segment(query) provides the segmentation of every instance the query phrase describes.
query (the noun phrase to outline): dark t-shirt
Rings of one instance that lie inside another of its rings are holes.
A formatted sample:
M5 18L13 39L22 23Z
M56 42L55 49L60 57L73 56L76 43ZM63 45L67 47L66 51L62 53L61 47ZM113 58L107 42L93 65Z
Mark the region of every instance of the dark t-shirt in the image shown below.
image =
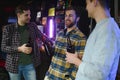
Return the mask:
M20 37L21 45L28 43L29 39L29 32L27 28L27 26L19 26L18 30L20 34ZM20 53L19 64L23 65L27 65L32 63L32 61L31 54Z

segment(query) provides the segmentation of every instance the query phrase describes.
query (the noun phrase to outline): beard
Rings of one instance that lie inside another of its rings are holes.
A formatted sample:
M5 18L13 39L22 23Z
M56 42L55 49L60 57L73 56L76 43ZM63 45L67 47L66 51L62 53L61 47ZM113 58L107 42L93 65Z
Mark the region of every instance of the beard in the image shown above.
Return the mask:
M72 26L76 24L76 19L73 23L72 21L69 25L66 25L67 29L68 28L74 27Z

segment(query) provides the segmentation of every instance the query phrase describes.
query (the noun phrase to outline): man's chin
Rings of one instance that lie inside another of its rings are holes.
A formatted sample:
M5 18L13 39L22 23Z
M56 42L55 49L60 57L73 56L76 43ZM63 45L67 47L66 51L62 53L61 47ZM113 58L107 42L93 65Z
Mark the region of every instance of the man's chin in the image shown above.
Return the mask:
M70 24L70 25L65 26L68 28L74 27L73 26L74 24Z
M26 23L30 23L30 21L26 21Z

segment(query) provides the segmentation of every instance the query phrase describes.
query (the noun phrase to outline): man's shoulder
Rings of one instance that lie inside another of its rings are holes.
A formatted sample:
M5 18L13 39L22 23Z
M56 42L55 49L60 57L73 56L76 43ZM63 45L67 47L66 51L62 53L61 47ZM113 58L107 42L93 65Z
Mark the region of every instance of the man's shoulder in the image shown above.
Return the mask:
M5 25L7 27L11 26L15 26L16 24L17 23L14 23Z
M3 29L11 29L17 26L17 24L15 23L11 24L8 24L4 26L3 25Z
M29 24L28 22L28 26L32 26L33 27L38 25L34 22L30 22Z
M86 38L86 36L82 31L78 29L75 34L77 35L81 38Z
M58 35L61 35L65 34L65 30L60 30L58 33Z

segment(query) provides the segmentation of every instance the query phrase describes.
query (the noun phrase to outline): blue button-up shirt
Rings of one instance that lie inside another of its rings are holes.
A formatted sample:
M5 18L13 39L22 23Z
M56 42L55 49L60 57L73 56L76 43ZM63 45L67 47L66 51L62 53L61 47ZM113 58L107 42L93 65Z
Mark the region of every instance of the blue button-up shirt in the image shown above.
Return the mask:
M79 69L77 73L76 80L115 80L117 68L118 66L119 57L120 53L120 31L118 26L114 20L113 18L108 18L106 19L105 19L96 24L96 27L95 28L89 37L85 48L85 52L83 57L82 62L79 66Z

